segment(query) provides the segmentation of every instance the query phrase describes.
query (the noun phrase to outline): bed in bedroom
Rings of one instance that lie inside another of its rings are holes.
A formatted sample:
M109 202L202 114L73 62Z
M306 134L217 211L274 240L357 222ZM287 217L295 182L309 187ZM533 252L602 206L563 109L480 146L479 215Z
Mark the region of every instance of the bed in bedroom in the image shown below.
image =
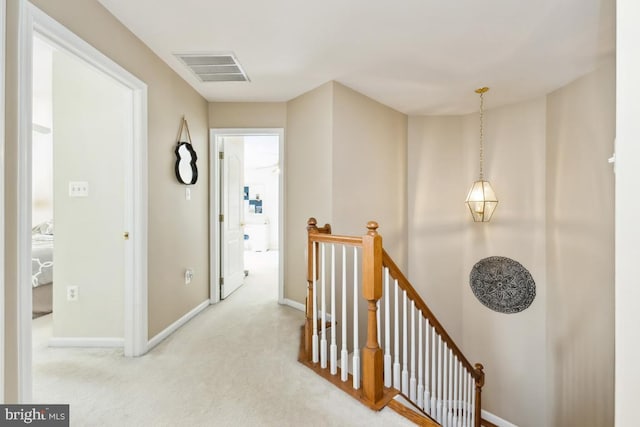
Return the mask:
M53 221L47 221L32 228L32 286L33 290L32 307L32 319L52 312L53 263L53 246L54 242L53 229Z

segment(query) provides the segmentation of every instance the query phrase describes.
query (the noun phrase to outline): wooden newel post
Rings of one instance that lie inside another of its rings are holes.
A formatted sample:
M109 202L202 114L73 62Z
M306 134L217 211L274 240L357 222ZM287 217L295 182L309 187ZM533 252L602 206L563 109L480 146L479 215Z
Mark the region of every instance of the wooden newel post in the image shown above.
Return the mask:
M481 396L482 388L484 385L485 375L483 371L484 368L482 364L476 362L475 367L475 371L476 375L475 380L475 405L474 412L475 410L474 423L474 427L481 427Z
M307 222L308 243L307 252L307 279L308 285L307 290L306 305L305 336L304 347L307 359L312 361L312 346L313 324L313 302L315 297L313 290L313 282L316 278L313 278L313 253L314 255L313 247L315 243L311 241L311 233L318 233L317 220L312 217Z
M378 224L372 221L367 224L368 232L362 239L363 247L363 266L362 275L363 297L367 300L368 308L367 333L367 343L362 352L362 367L363 397L373 405L383 397L383 353L377 340L377 301L382 297L382 238L377 232Z

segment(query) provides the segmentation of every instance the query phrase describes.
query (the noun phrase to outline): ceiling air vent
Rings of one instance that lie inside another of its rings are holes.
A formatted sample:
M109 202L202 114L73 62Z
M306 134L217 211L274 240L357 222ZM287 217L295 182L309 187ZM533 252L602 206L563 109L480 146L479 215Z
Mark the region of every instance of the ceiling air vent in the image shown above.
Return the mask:
M237 81L241 82L250 80L233 54L175 54L175 56L189 68L198 78L201 82L222 82Z

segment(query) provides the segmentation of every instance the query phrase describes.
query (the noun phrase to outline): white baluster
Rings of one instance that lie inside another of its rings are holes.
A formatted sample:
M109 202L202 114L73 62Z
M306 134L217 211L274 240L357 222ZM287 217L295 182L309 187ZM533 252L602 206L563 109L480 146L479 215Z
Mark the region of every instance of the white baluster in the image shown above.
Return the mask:
M457 418L457 407L458 409L457 400L457 396L458 388L457 383L459 366L458 364L457 357L452 353L452 366L453 370L452 375L452 397L450 405L450 409L452 421L450 425L458 427Z
M341 380L345 383L348 379L348 356L347 333L347 271L346 267L347 263L346 250L346 246L343 244L342 259L342 314L341 318L342 322L342 333L341 364Z
M442 389L443 381L442 374L443 376L442 359L442 339L440 335L438 335L438 347L437 351L438 363L438 373L437 396L437 421L442 424Z
M466 427L466 420L465 416L466 412L465 403L466 396L465 381L465 376L466 370L463 363L461 361L461 369L460 376L461 380L460 387L461 387L459 407L460 411L461 427Z
M471 392L470 386L471 388L470 377L468 373L469 372L465 372L465 405L466 423L466 427L471 427L471 397L470 390Z
M474 388L475 384L474 378L470 377L470 388L469 386L471 398L470 418L471 420L470 425L473 426L475 425L475 392Z
M388 388L392 387L392 359L390 349L391 345L390 328L390 312L389 289L389 269L385 268L384 294L385 306L385 344L384 367L384 386Z
M353 293L353 305L354 341L353 364L353 389L360 389L360 354L359 347L358 324L358 301L359 297L358 288L358 252L357 247L354 247L354 263L353 268L354 272Z
M461 378L461 364L456 355L454 358L456 368L454 378L454 390L453 413L453 420L454 426L458 427L460 423L460 395L459 395L461 388L459 383Z
M436 334L435 327L432 327L431 330L432 335L431 344L431 359L432 363L431 372L431 403L430 414L437 419L437 382L438 370L440 370L436 368L437 357L436 356Z
M337 363L336 322L335 292L335 284L336 280L335 273L335 245L331 245L331 252L331 334L330 357L330 371L331 375L337 375Z
M397 280L395 280L394 297L394 321L394 353L393 376L393 387L398 390L401 390L401 377L399 357L400 353L399 346L399 339L400 335L399 328L399 299L398 292L399 286Z
M416 350L415 343L415 303L412 299L411 304L411 333L410 337L411 343L411 364L409 388L409 392L410 400L415 403L416 401L416 356L415 354Z
M449 382L448 393L449 391L448 398L448 421L447 425L451 426L452 424L453 415L451 409L452 409L453 393L453 377L454 372L457 367L454 367L453 362L453 353L451 349L448 350L449 356L449 371L448 376Z
M313 285L313 299L312 303L313 309L313 324L312 328L313 332L312 337L312 363L318 363L319 359L319 351L318 347L319 343L318 338L318 329L317 331L318 323L317 300L317 258L316 249L317 243L313 242L312 244L313 262L312 260L313 270L313 275L312 279Z
M430 328L428 319L425 319L425 357L425 361L424 402L424 411L431 415L431 408L430 399L431 399L430 384Z
M403 318L402 317L403 327L403 354L402 387L401 391L406 395L409 395L408 384L409 375L408 370L408 342L407 311L407 295L406 291L403 291L403 308L402 312Z
M417 404L419 408L424 409L424 396L423 373L423 342L422 313L420 310L418 313L418 375L417 398Z
M449 407L448 402L448 376L450 368L448 364L448 347L445 341L443 344L443 387L442 402L443 400L442 409L442 423L443 427L449 427L448 418L448 411Z
M462 372L462 427L468 427L467 419L469 418L469 409L467 406L467 394L468 390L467 383L467 371L463 365Z
M321 308L321 347L320 364L323 369L327 367L327 348L326 325L326 269L325 246L324 242L321 246Z
M467 406L467 373L466 368L463 363L462 370L461 374L463 379L462 385L463 389L461 400L461 404L460 406L462 410L461 412L463 418L462 423L462 427L467 427L467 420L468 414L466 404Z

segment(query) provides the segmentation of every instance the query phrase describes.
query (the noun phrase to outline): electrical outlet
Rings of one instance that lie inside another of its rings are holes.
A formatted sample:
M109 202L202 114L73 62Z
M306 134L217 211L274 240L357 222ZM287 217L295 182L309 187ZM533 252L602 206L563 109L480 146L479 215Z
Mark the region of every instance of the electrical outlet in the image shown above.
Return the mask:
M66 290L67 292L67 301L77 301L78 299L78 286L67 286Z
M185 281L185 285L186 285L190 284L193 277L193 270L189 269L187 269L186 268L184 277Z

